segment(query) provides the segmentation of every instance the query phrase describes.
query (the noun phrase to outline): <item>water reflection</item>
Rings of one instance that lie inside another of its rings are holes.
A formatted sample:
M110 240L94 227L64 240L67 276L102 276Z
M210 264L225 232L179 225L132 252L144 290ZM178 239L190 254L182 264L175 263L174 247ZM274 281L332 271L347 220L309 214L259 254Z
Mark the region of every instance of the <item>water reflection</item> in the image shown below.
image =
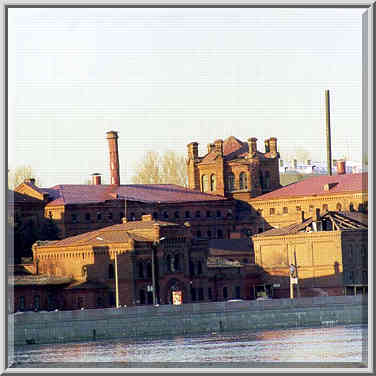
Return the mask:
M14 359L19 366L23 364L41 363L56 362L60 363L79 362L87 363L94 362L239 362L364 362L368 326L352 325L347 326L261 331L257 332L251 331L236 333L215 333L204 335L179 337L159 339L127 340L123 339L92 342L46 345L28 345L16 347L14 353Z

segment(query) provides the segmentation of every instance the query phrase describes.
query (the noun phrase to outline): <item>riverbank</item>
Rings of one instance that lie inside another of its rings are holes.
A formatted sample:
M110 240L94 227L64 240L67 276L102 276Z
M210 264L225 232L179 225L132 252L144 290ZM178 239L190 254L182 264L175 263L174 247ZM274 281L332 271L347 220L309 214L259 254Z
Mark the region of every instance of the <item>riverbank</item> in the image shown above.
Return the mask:
M19 345L30 344L62 343L75 341L98 340L116 338L141 338L231 331L255 329L282 329L313 326L331 326L343 324L368 324L368 310L367 297L361 296L335 296L310 298L223 302L185 304L178 306L173 305L125 307L120 308L49 312L26 312L9 316L9 344Z

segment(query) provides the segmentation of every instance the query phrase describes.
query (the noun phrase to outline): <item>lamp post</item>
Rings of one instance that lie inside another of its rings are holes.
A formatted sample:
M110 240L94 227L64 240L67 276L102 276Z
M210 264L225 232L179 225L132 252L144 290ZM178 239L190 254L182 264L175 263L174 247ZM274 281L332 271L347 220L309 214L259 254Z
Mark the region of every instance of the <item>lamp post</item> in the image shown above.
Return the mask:
M165 239L165 237L161 237L158 241L153 242L152 247L152 286L153 302L154 307L158 305L157 282L156 279L157 279L156 260L156 253L158 245L161 241Z
M119 308L119 296L118 279L118 267L117 258L117 254L116 250L114 254L115 266L115 288L116 304L116 308Z

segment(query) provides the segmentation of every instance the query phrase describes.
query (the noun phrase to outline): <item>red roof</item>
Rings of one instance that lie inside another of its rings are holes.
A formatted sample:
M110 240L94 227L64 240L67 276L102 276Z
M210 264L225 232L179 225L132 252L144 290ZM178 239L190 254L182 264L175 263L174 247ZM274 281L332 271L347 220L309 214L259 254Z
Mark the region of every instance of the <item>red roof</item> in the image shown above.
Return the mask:
M162 227L180 227L182 226L177 224L163 221L156 221L152 220L150 221L133 221L106 227L96 230L73 236L61 240L49 241L41 241L37 242L39 248L48 247L61 247L72 246L93 245L102 246L111 243L126 243L132 239L138 241L154 241L152 230L155 224L157 224ZM145 232L145 230L150 230L149 232Z
M223 155L225 160L227 161L248 156L249 150L248 142L243 142L233 136L230 136L223 141ZM206 163L212 162L216 159L217 155L216 151L213 150L204 157L201 162ZM257 156L262 159L265 155L261 152L257 152Z
M306 179L302 181L285 186L281 188L257 197L250 201L268 200L301 196L327 195L340 194L350 192L368 192L368 173L359 173L357 174L350 174L327 176L329 175L321 175ZM328 183L331 187L328 190L324 188Z
M102 202L106 200L125 199L133 201L137 201L155 203L172 203L200 201L205 201L226 200L225 197L204 193L179 186L170 184L152 184L146 185L137 184L133 185L123 185L119 186L111 185L58 185L48 189L41 189L53 199L46 206L51 206L71 204L91 203Z

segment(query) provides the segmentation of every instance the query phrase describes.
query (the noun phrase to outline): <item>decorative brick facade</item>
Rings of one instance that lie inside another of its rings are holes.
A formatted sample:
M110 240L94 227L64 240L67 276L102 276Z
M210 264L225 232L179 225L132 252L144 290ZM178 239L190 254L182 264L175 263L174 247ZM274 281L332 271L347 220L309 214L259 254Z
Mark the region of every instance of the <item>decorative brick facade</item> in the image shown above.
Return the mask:
M198 157L198 143L190 143L188 146L188 175L189 187L192 189L199 189L203 192L224 196L231 198L248 202L252 198L271 191L280 187L278 162L279 158L279 154L277 150L277 138L271 138L265 141L265 153L257 151L257 138L251 138L246 142L242 142L232 136L223 141L219 139L208 145L208 151L204 156Z

